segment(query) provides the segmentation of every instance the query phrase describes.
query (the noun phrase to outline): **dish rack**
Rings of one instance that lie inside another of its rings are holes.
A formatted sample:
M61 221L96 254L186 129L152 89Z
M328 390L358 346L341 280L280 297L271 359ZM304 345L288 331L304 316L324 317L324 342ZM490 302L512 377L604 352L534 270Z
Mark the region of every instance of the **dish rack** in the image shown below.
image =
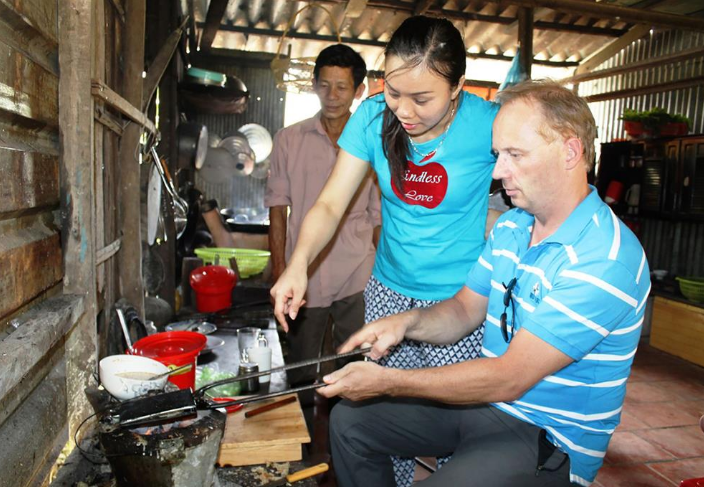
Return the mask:
M269 251L254 249L228 248L200 248L195 250L196 256L202 259L204 264L221 265L226 267L230 267L230 258L235 258L241 279L245 279L258 274L264 270L268 262L270 255Z

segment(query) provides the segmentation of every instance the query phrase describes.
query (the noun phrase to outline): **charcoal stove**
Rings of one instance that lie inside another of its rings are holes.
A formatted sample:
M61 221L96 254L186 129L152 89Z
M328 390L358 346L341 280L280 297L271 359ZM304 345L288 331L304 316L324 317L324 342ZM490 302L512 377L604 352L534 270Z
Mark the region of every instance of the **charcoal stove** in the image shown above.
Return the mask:
M98 429L100 444L112 468L118 487L209 487L213 484L215 473L215 465L221 440L224 432L226 415L217 410L199 410L196 417L157 424L130 428L116 427L105 418L100 421Z

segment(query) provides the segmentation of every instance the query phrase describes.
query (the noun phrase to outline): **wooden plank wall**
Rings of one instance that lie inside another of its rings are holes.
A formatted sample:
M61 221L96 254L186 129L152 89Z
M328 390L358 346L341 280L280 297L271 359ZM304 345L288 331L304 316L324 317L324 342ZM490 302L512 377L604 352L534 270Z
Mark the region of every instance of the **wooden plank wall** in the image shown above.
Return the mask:
M46 292L60 282L63 276L59 226L56 216L59 205L58 78L57 10L56 2L36 0L15 1L13 5L3 0L0 3L0 173L4 176L0 191L0 333L7 333L10 320L29 305L46 296Z
M125 170L118 165L121 148L135 155L138 147L121 147L125 124L120 114L91 96L91 80L98 80L124 97L124 86L141 82L141 70L128 81L124 77L126 15L144 16L142 0L0 0L0 173L4 177L0 189L0 471L13 474L0 477L0 486L42 485L60 450L71 441L77 426L90 412L82 389L91 382L99 358L105 354L109 313L120 292L117 257L121 248L119 181ZM123 264L138 269L142 252L131 253ZM143 33L131 40L136 51L143 46Z

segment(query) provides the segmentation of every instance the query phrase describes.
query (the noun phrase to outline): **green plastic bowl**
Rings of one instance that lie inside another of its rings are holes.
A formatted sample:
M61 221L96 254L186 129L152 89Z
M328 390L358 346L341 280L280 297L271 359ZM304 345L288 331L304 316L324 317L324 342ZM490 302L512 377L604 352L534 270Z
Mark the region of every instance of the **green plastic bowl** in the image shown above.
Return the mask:
M685 277L687 278L676 277L677 281L679 282L679 286L682 293L686 298L694 302L700 303L704 302L704 278L696 277Z
M254 249L224 248L200 248L195 250L196 256L202 259L205 264L220 265L230 267L229 259L235 257L241 278L245 279L258 274L264 270L268 262L270 255L269 251Z

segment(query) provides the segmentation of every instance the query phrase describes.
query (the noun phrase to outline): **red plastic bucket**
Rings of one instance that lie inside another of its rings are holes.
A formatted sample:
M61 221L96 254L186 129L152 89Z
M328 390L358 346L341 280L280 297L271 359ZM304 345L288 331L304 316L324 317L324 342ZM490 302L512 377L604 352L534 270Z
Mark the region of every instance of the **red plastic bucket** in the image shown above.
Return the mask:
M190 275L190 284L196 295L196 307L199 312L212 312L224 309L230 307L232 303L232 290L236 283L236 274L232 269L222 266L211 265L199 267L192 271Z
M137 341L133 346L133 350L126 352L130 354L142 356L154 359L173 369L190 363L192 367L188 371L180 372L170 376L168 380L181 389L195 389L195 376L197 356L205 346L207 341L206 336L199 333L187 331L173 331L153 334Z

